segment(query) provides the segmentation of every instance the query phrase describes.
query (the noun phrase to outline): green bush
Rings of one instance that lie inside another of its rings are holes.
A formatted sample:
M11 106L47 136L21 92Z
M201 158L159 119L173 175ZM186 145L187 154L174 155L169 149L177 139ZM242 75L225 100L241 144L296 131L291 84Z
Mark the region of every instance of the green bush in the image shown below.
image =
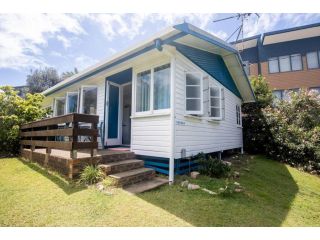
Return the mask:
M88 185L94 184L100 181L104 178L104 174L101 169L97 166L91 165L89 165L85 167L81 173L80 176L79 182L85 184L90 184Z
M197 155L196 158L199 164L199 172L204 175L211 177L219 178L228 176L228 175L230 171L231 170L229 166L225 164L220 160L211 156L211 155L206 156L204 153L201 153Z
M25 100L17 95L17 91L14 91L12 87L6 86L4 87L0 87L0 129L0 154L7 154L9 153L14 154L18 153L19 149L19 126L22 124L39 119L43 118L49 114L51 110L45 109L42 108L43 95L39 94L27 94Z
M262 153L275 159L289 164L293 166L300 167L310 172L320 173L320 96L311 91L302 90L298 93L290 93L287 100L270 100L270 91L266 82L263 77L259 76L260 77L251 79L253 88L257 99L256 103L243 104L243 120L244 146L246 151L252 153Z

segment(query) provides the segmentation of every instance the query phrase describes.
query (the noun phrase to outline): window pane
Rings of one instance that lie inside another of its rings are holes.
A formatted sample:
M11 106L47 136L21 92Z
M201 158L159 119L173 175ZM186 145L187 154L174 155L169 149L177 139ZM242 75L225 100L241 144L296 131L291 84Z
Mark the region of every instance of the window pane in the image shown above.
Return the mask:
M221 117L220 114L220 109L218 108L211 108L211 117L216 117L217 118Z
M270 73L274 73L279 72L279 70L278 59L276 58L271 58L273 59L269 59L269 71Z
M77 112L78 97L78 93L69 93L68 96L68 100L67 98L68 103L68 107L67 111L68 113L72 113Z
M278 99L281 100L282 98L282 90L276 90L272 92L273 96Z
M166 109L170 108L170 64L166 64L166 65L161 66L154 69L154 108L155 110L162 109Z
M201 107L201 99L187 99L186 102L186 107L188 111L200 111Z
M211 87L210 90L210 96L213 97L220 97L220 92L219 94L220 89L216 87Z
M302 70L302 66L301 55L299 54L294 54L296 55L291 55L291 60L292 70L296 71L297 70Z
M309 69L318 68L319 66L317 52L309 52L311 53L307 53L307 61L308 67Z
M149 111L150 109L150 87L151 75L151 71L149 70L137 74L136 96L136 111L139 112Z
M56 99L56 116L64 115L65 113L65 99Z
M211 98L210 105L212 107L220 107L220 98Z
M320 87L313 87L308 90L318 93L316 94L320 94Z
M186 85L200 85L201 78L200 74L192 73L187 73L186 76Z
M90 114L93 115L97 114L97 88L95 87L87 87L83 88L83 106L82 113L86 114Z
M200 98L201 96L201 90L200 86L187 86L186 88L187 94L187 98Z
M283 56L279 57L280 70L281 72L285 72L290 71L290 60L289 56Z

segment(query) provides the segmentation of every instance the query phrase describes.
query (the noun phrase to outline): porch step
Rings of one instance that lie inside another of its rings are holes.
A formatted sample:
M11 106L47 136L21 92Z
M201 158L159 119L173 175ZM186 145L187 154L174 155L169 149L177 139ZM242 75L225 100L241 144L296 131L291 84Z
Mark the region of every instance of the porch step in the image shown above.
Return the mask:
M144 181L130 185L124 188L127 192L134 194L136 194L151 190L159 187L168 183L168 181L169 180L158 177L154 177L154 178L150 180Z
M108 154L102 155L102 158L101 163L104 164L110 163L113 162L120 161L124 160L133 159L135 158L135 154L132 152L124 152L118 151L120 152L115 151L111 151L113 152Z
M100 164L99 166L105 173L107 175L123 172L134 169L141 168L144 166L144 162L142 160L132 159L128 159L130 160L125 160L112 162L105 164Z
M109 175L109 177L113 178L115 181L115 185L120 187L124 187L129 185L147 180L150 180L154 178L155 176L155 172L153 169L147 168L141 167L143 168L139 168L123 172Z

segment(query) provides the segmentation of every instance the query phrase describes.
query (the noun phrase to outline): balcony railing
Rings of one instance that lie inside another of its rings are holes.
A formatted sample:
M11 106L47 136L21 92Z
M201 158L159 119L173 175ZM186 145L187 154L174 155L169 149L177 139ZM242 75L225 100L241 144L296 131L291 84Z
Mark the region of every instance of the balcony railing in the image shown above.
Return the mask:
M52 149L66 150L70 152L70 157L73 159L77 159L77 150L89 149L91 153L91 156L96 156L98 145L97 139L98 133L97 125L99 120L99 116L95 115L73 113L70 114L54 117L32 122L22 125L20 129L21 145L22 148L26 147L30 147L32 153L37 148L46 148L46 153L50 154Z

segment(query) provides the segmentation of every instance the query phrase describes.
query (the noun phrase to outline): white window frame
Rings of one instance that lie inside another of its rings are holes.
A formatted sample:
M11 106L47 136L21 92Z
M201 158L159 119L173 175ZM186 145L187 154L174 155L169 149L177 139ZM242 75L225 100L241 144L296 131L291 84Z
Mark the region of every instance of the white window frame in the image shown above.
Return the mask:
M66 113L66 97L55 97L54 100L54 108L53 115L56 116L57 116L57 99L60 100L65 99L65 101L64 114L61 115L65 115ZM61 116L60 114L59 116Z
M240 127L242 126L242 122L241 109L241 105L237 104L236 105L236 122L237 126L241 126Z
M209 85L209 109L210 119L217 120L221 120L223 119L222 112L222 87L221 87L214 85ZM219 108L218 108L220 113L220 117L214 117L210 116L212 115L212 108L216 108L217 110L217 107L212 107L211 104L211 98L215 98L219 99ZM214 96L215 97L211 96L211 88L215 88L218 89L219 95L218 97Z
M271 57L273 58L269 58L268 61L268 73L272 74L273 73L279 73L280 72L280 68L279 59L278 57ZM270 60L276 60L277 61L278 71L271 72L270 69Z
M98 115L98 86L96 85L83 85L81 86L80 95L80 100L79 113L83 113L83 92L84 88L91 88L95 87L97 90L97 98L96 115Z
M311 51L313 52L308 52L306 53L307 69L310 70L316 69L320 68L320 53L317 51ZM311 68L309 67L308 54L312 54L310 53L316 53L316 55L317 67L311 67Z
M184 80L185 86L185 113L191 115L203 115L203 73L199 71L187 71L189 72L185 72ZM197 98L187 98L187 86L200 86L200 110L198 111L188 111L187 108L187 99L199 99ZM199 74L200 78L200 85L187 85L187 78L186 80L187 74Z
M154 69L163 65L170 64L170 90L173 86L172 85L171 77L172 79L172 65L171 61L166 60L164 61L158 61L157 63L151 64L147 66L141 67L134 69L133 74L133 105L132 107L133 117L147 116L156 115L165 115L170 114L171 108L172 108L170 100L170 107L166 109L162 109L154 110ZM149 103L150 107L149 111L138 112L136 108L137 101L136 97L137 93L136 85L137 87L137 76L139 73L150 70L150 96ZM172 96L171 95L171 90L170 92L170 98L174 97Z
M303 70L303 64L302 57L300 53L295 53L297 54L291 54L290 57L291 71L295 71L299 71ZM292 60L294 56L299 56L300 63L301 67L300 69L296 69L294 70L293 67L293 60Z
M78 98L77 99L77 109L75 113L78 113L79 109L79 105L78 107L79 101L79 91L75 91L71 92L67 92L66 97L66 104L65 102L66 108L65 110L66 114L72 113L68 111L69 107L69 103L68 98L70 94L77 94Z

